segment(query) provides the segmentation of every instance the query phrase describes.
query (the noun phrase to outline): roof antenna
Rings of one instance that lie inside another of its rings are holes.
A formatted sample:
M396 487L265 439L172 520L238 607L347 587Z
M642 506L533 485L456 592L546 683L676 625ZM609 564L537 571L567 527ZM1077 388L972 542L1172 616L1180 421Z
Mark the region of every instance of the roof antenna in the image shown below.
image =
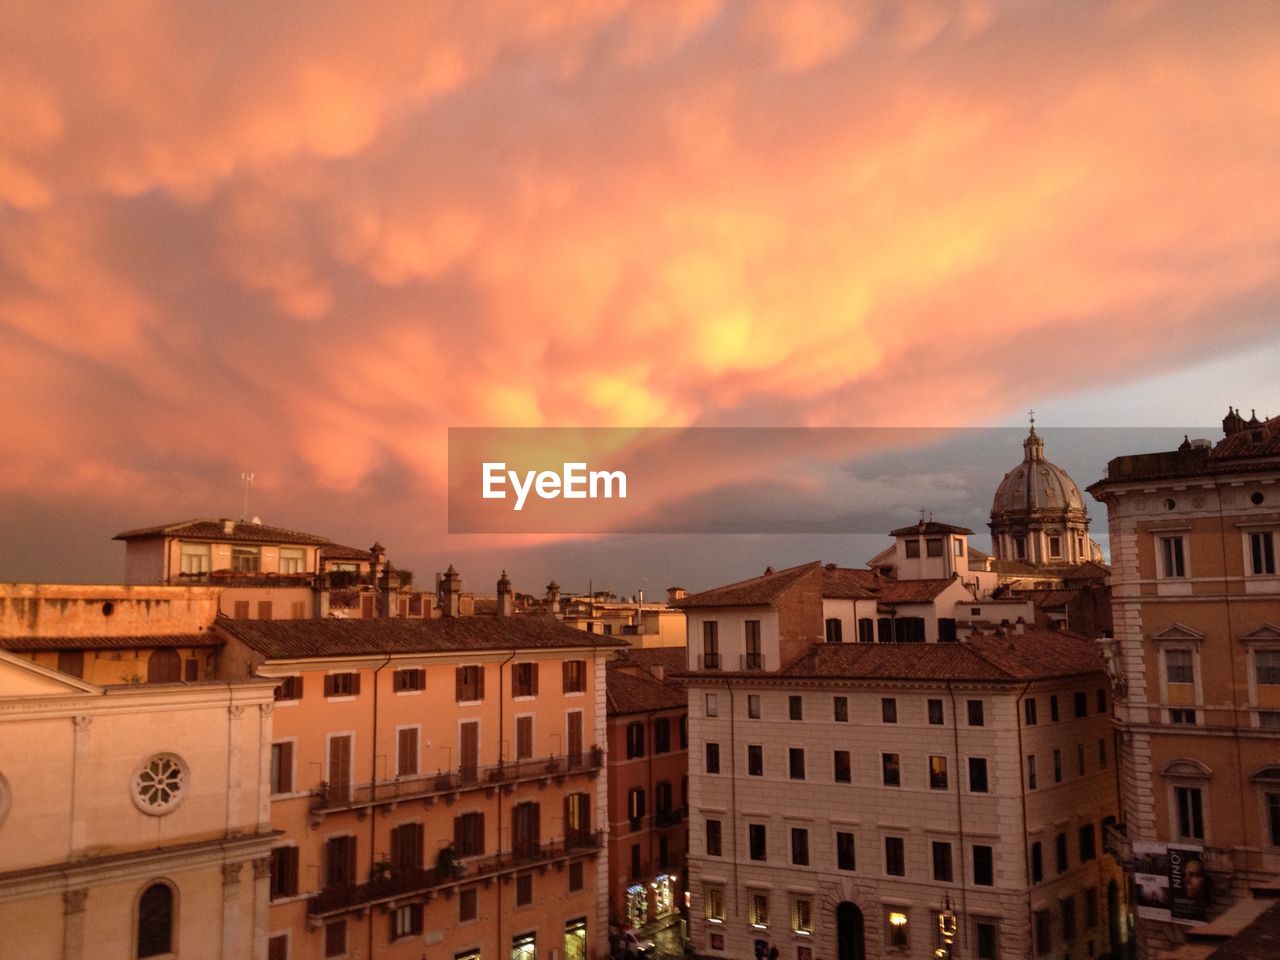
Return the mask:
M242 472L240 477L242 488L242 514L240 518L243 522L248 516L248 509L247 505L248 501L249 488L253 485L254 479L254 473L250 472Z

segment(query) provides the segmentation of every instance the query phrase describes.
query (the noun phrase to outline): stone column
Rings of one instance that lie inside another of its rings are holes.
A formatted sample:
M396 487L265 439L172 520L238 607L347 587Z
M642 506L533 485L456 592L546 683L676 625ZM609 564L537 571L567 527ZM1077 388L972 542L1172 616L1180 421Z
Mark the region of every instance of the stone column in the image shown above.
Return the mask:
M238 952L237 938L241 888L240 883L240 873L243 866L242 862L222 864L223 895L222 900L222 947L221 954L222 960L237 960Z
M271 811L270 790L272 755L271 743L273 706L270 702L260 706L260 720L259 743L260 755L258 792L257 831L263 832L271 830Z
M64 920L63 955L64 960L83 960L84 954L85 922L85 905L88 893L87 889L68 889L63 892L64 908Z
M266 960L270 913L270 889L271 861L269 857L253 860L253 869L255 886L254 893L254 930L252 960Z

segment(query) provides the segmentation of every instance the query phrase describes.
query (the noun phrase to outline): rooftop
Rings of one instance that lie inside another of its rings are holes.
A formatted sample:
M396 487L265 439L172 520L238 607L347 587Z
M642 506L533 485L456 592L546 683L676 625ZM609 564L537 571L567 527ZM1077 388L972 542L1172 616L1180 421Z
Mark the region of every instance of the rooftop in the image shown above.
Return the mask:
M173 523L125 531L113 536L115 540L128 540L158 537L179 537L192 540L231 541L251 543L277 543L321 546L351 553L367 560L370 551L341 546L322 536L267 525L251 521L222 519L196 518ZM326 553L326 556L340 556L340 553Z
M723 606L763 606L770 605L786 592L823 568L820 562L815 561L777 571L768 568L763 575L683 597L671 604L678 609Z
M202 647L221 646L223 641L211 633L103 636L0 636L0 649L25 652L64 650L119 650L167 647Z

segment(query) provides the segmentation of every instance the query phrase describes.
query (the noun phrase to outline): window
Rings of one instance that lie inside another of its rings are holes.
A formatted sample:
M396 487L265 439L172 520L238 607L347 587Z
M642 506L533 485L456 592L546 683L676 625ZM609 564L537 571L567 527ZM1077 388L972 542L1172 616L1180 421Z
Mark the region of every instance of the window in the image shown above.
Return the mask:
M298 895L299 864L299 848L294 846L274 848L271 853L270 899L274 900Z
M942 541L941 538L928 538L926 541L926 557L941 557L943 553Z
M1062 936L1064 941L1070 941L1075 938L1076 930L1075 897L1065 897L1060 900L1060 910L1062 926Z
M1108 703L1107 694L1105 688L1099 688L1096 692L1096 712L1099 714L1106 714L1108 711Z
M635 880L640 879L642 874L641 849L639 844L632 844L630 850L630 856L631 860L630 869L630 879Z
M416 776L419 771L419 729L415 727L405 727L397 729L397 741L396 768L398 777Z
M812 916L812 905L810 899L803 897L794 897L792 901L792 930L797 934L806 936L812 934L813 929Z
M1060 536L1050 536L1048 539L1048 548L1050 558L1059 559L1062 555L1062 542Z
M267 960L288 960L288 956L289 938L288 934L282 934L270 938L267 943Z
M827 618L825 621L825 637L827 643L842 643L842 620L838 618Z
M888 836L884 838L885 862L885 874L892 876L905 876L905 842L903 837Z
M325 886L343 886L355 883L356 867L356 838L351 836L329 838L325 846Z
M583 862L580 860L570 862L568 869L568 888L569 892L577 892L584 889L584 875Z
M1186 576L1185 553L1184 540L1183 536L1162 536L1158 538L1159 562L1159 576L1166 579L1173 578L1182 578Z
M757 694L749 694L747 697L747 714L749 719L760 719L762 715L761 704L761 697Z
M1087 696L1084 691L1074 692L1073 698L1074 704L1074 714L1076 718L1082 718L1087 716L1088 705L1087 702Z
M894 620L894 640L899 643L923 643L925 639L925 622L923 617L899 617Z
M484 675L483 668L479 665L469 665L456 668L456 701L460 703L482 701L484 697Z
M1037 955L1048 955L1052 949L1051 919L1049 911L1045 910L1034 911L1035 948Z
M1043 881L1043 858L1042 843L1036 840L1031 846L1031 880L1034 885Z
M907 908L894 908L887 911L888 934L886 939L891 948L904 951L909 948L909 918Z
M722 887L709 885L704 888L704 899L705 913L708 920L715 923L723 923L724 918L723 891Z
M1021 560L1026 559L1026 538L1023 536L1014 536L1015 558Z
M537 696L538 690L538 664L534 662L525 662L511 664L511 674L512 696L516 698Z
M795 780L805 780L805 753L803 748L789 748L789 778Z
M1107 746L1105 738L1099 738L1097 742L1097 748L1098 764L1100 769L1106 769L1108 763L1107 752Z
M567 660L562 663L562 687L564 694L585 692L586 686L586 664L584 660Z
M895 753L882 753L882 781L885 786L900 786L900 778L899 755Z
M478 890L474 887L461 889L458 894L459 900L458 917L460 922L474 921L478 915Z
M260 569L260 548L256 546L232 546L231 568L233 573L248 574L258 573Z
M484 812L468 812L454 818L454 840L455 854L459 857L468 857L482 855L485 849L484 830Z
M1049 700L1050 704L1050 718L1051 722L1057 722L1059 719L1059 710L1058 697L1056 694L1050 696Z
M838 783L851 783L851 763L850 752L846 750L836 750L833 755L834 767L834 780Z
M340 957L345 955L347 951L347 929L345 920L338 920L326 924L324 938L324 957L329 958Z
M703 621L703 668L709 670L720 670L720 661L718 647L718 621Z
M413 903L396 908L391 915L391 939L420 935L423 931L423 921L424 909L422 903Z
M1092 888L1081 892L1085 910L1085 924L1087 928L1092 929L1096 928L1099 923L1099 914L1098 907L1097 890Z
M930 755L929 760L929 781L930 789L937 790L946 790L948 786L947 763L945 756L937 755Z
M761 670L764 666L761 644L761 624L759 620L745 620L744 628L745 670Z
M705 825L706 847L706 854L710 857L722 857L722 822L717 819L707 819Z
M920 544L918 539L909 539L904 542L906 558L919 558L920 554Z
M1280 650L1274 649L1259 649L1254 652L1255 662L1255 673L1256 683L1260 685L1275 685L1280 684Z
M1033 790L1037 789L1038 781L1035 755L1026 755L1026 764L1028 784L1028 790Z
M982 700L968 700L967 704L968 726L984 726L984 704Z
M423 868L424 848L424 832L422 823L408 823L392 828L390 838L390 859L393 872L399 876L409 875Z
M185 761L175 753L160 753L148 758L134 776L132 800L142 812L154 816L165 815L177 807L185 797L185 788L189 779L189 772Z
M791 851L791 864L796 865L809 866L809 838L807 828L794 828L790 829Z
M863 617L858 619L858 641L861 643L871 643L875 641L875 627L872 619Z
M1061 874L1066 872L1068 868L1068 854L1067 837L1065 833L1058 833L1055 837L1055 864L1057 872Z
M679 738L679 749L684 750L688 748L687 715L681 715L678 722Z
M190 577L206 575L210 572L210 543L189 543L183 542L180 549L181 553L180 566L181 574Z
M626 730L626 759L632 759L645 756L645 731L643 722L635 721L628 723Z
M1264 794L1269 839L1272 846L1280 846L1280 793L1273 792Z
M938 641L944 643L953 642L957 642L957 630L955 618L945 617L938 618Z
M515 716L515 760L531 759L534 755L533 716L529 715Z
M841 696L836 696L833 700L834 721L838 722L848 722L848 704L847 697Z
M764 824L749 824L748 830L749 838L749 855L751 860L758 861L767 861L767 849L766 828Z
M522 873L517 875L515 887L515 905L518 907L528 906L532 904L533 900L533 874L529 873Z
M1274 575L1276 571L1275 550L1275 535L1273 531L1257 531L1249 534L1250 556L1250 563L1249 570L1252 575Z
M303 691L303 678L299 676L282 677L274 693L275 701L294 701L302 699Z
M1094 860L1096 856L1095 826L1091 823L1080 826L1078 831L1079 847L1079 858L1082 863Z
M894 622L892 618L886 617L879 617L877 620L877 640L881 643L892 643Z
M633 787L628 791L627 800L628 815L630 822L631 830L639 829L641 821L645 813L646 807L646 797L644 787Z
M969 791L975 793L988 793L988 773L987 760L983 758L976 758L972 757L968 759Z
M526 801L515 805L511 812L511 848L515 859L526 859L537 855L541 852L540 819L540 803Z
M1037 724L1037 703L1035 698L1029 698L1024 701L1024 725L1029 726Z
M752 926L757 929L768 929L768 914L769 894L765 891L754 890L749 892L749 919Z
M421 691L425 689L425 669L406 669L393 671L393 691L400 692Z
M1197 720L1196 711L1193 709L1169 709L1170 718L1170 722L1174 724L1196 725Z
M325 676L324 693L327 698L357 696L360 689L360 674L355 672L345 672L343 673L332 673Z
M1061 751L1058 749L1053 749L1054 783L1061 783L1063 779L1063 771Z
M249 615L250 605L248 600L235 600L233 607L233 619L240 620L245 620L249 619Z
M850 832L836 832L836 863L838 869L852 871L856 869L855 844L854 834Z
M720 752L718 743L709 742L705 744L705 772L708 774L720 774Z
M1204 840L1202 794L1200 788L1188 787L1175 787L1174 793L1178 839Z
M707 693L705 696L705 717L718 717L718 696L714 693Z
M998 929L997 922L993 920L977 920L974 924L977 960L998 960L997 946L998 940Z
M748 767L747 772L749 776L763 776L763 749L762 745L748 745L747 752Z
M284 794L293 792L293 757L294 745L292 741L285 741L272 744L271 770L271 794Z
M285 575L299 575L305 572L306 553L304 548L281 547L279 551L279 573Z
M510 960L536 960L536 936L534 932L531 932L513 936Z
M654 753L659 754L670 752L670 720L666 717L659 717L654 720Z
M927 713L928 723L932 725L944 725L944 717L943 700L931 698L927 702Z
M993 849L990 845L975 844L972 849L973 859L973 881L976 886L992 886L994 882Z
M895 698L882 698L882 722L888 724L897 723L897 706Z
M789 698L789 717L791 720L798 721L803 719L803 698L798 695L791 695Z
M1077 744L1077 771L1079 776L1083 776L1086 772L1085 749L1083 744Z
M931 845L932 857L932 876L935 881L949 883L953 882L952 847L949 842L933 841Z

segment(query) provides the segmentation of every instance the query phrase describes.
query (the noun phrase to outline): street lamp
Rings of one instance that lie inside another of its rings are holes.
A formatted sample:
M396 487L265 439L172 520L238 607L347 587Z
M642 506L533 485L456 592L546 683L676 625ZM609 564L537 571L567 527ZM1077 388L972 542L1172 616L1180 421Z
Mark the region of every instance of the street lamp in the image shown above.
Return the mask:
M944 898L943 910L937 915L938 928L941 944L934 953L939 960L949 960L952 956L951 950L957 931L957 918L948 892Z

